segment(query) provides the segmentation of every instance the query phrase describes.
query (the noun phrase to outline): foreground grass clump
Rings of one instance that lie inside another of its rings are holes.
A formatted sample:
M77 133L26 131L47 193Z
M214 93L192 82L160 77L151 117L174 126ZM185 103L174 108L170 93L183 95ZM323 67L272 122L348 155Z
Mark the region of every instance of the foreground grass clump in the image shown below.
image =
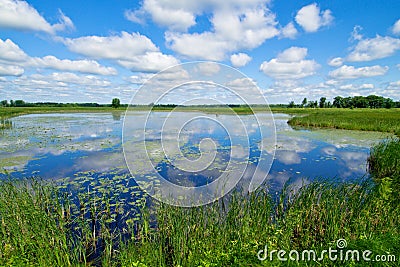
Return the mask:
M397 178L400 179L400 138L391 138L393 139L388 139L381 142L372 148L368 161L369 167L369 171L375 179L381 179L387 177Z
M386 184L387 188L392 192L393 200L400 203L400 196L397 194L400 190L400 138L391 138L393 139L388 139L381 142L372 148L368 160L368 165L369 171L375 180L380 183Z
M343 238L347 241L349 249L368 249L377 254L393 254L399 257L400 245L400 206L393 202L387 201L385 195L395 193L385 190L385 183L375 184L368 182L335 184L330 182L318 181L304 186L300 189L287 187L278 195L278 199L273 201L271 195L263 188L251 194L236 191L223 199L206 206L194 208L180 208L154 202L152 206L143 206L142 215L136 219L127 219L117 233L114 226L107 222L112 218L121 217L119 211L108 208L106 197L102 202L93 200L89 194L76 205L70 205L65 197L60 197L60 193L55 187L29 180L22 181L6 181L0 183L0 219L2 226L0 234L0 266L187 266L308 266L312 265L327 266L369 266L367 261L330 262L326 257L317 263L311 261L297 262L282 262L277 259L261 261L257 258L257 253L267 245L268 251L283 249L287 251L296 250L313 249L318 252L330 247L336 248L335 240ZM132 213L128 208L124 210L122 217ZM386 266L393 266L393 262L389 262Z
M61 209L58 208L57 198L53 198L54 188L37 183L38 182L24 181L14 183L7 181L2 181L0 185L0 219L1 223L0 240L0 266L23 266L27 265L42 266L66 266L73 263L75 255L72 254L71 244L67 239L68 235L67 230L63 225L64 221L59 217Z
M330 128L370 131L376 131L394 133L400 136L400 113L399 109L337 109L331 108L333 109L315 109L314 111L310 110L308 115L294 117L287 122L291 125L296 126Z
M0 222L1 226L0 237L0 266L97 266L101 265L109 266L114 255L114 248L121 237L121 233L116 233L113 218L120 216L118 208L112 208L106 195L100 197L89 193L74 197L62 191L53 185L33 179L26 179L22 180L10 180L0 181Z
M250 195L232 194L230 201L222 200L205 207L185 209L164 205L156 206L154 216L158 220L157 227L144 229L139 239L133 240L124 248L119 256L119 260L122 266L173 266L283 266L298 266L298 262L281 262L275 257L273 261L260 261L257 257L258 251L268 246L269 251L284 249L288 251L294 249L298 250L313 249L321 251L330 247L336 248L335 241L341 238L347 239L349 249L368 249L378 253L390 253L395 254L400 250L399 215L400 209L386 201L380 194L380 190L370 183L356 184L335 184L323 182L316 182L302 188L299 192L287 191L283 192L278 203L273 203L270 196L264 190ZM318 263L324 266L346 266L351 265L368 266L367 262L333 262L325 259ZM308 266L314 262L299 262ZM151 225L143 220L142 225Z

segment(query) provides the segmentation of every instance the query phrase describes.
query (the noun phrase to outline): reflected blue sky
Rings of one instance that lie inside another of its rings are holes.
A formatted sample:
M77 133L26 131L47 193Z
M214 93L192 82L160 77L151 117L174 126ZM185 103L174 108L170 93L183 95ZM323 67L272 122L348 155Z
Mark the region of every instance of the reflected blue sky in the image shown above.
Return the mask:
M0 137L0 156L1 178L5 178L9 175L16 177L40 176L44 179L62 179L70 182L83 177L105 177L111 180L115 179L126 184L135 184L128 181L131 177L124 161L121 143L121 132L124 113L78 113L76 114L34 114L12 118L13 128L4 130ZM274 114L277 136L275 159L267 179L268 185L277 190L283 186L285 182L290 181L294 183L307 182L320 177L342 181L356 179L366 175L366 161L370 147L388 134L340 130L294 130L287 123L289 116L282 114ZM186 173L176 169L163 155L156 140L161 131L156 119L149 126L149 131L153 130L153 143L149 143L149 153L154 156L152 160L160 175L177 184L199 186L210 182L226 168L226 162L233 158L238 162L246 162L247 151L235 150L235 154L230 154L231 144L225 130L212 121L194 121L186 125L180 136L180 146L184 156L196 158L199 151L199 141L205 138L212 138L217 144L217 152L214 164L200 173ZM257 163L260 152L258 145L260 141L260 133L248 115L240 115L248 131L250 146L250 156L249 165L244 176L250 176ZM140 167L140 157L138 157L138 166L136 175L148 175L148 170ZM229 125L231 115L215 115ZM151 115L156 118L166 116L166 112L155 112ZM185 113L173 113L177 120L186 117ZM135 116L140 120L143 113L138 112L127 116ZM272 121L263 121L263 127L270 127ZM272 145L267 148L267 153L272 153Z

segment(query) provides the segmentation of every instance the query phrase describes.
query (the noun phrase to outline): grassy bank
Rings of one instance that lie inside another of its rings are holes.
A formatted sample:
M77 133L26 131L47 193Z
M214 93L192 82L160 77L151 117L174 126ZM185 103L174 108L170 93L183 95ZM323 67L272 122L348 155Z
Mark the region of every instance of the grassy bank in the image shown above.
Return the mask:
M383 263L379 266L399 266L400 246L400 206L397 186L399 179L400 167L398 155L400 140L394 139L378 145L372 149L369 161L371 172L378 182L364 181L337 184L325 181L316 181L300 189L289 187L283 189L280 195L272 196L263 188L252 194L236 192L212 204L196 208L179 208L155 202L151 207L143 206L140 217L133 209L123 209L109 203L109 192L96 197L92 195L80 195L73 201L70 195L46 183L29 180L18 181L14 180L0 182L0 266L210 266L375 266L373 262L331 261L326 257L317 263L309 261L299 262L280 262L275 254L272 260L259 261L256 254L267 245L268 251L283 249L287 251L312 249L319 253L328 248L336 249L336 240L344 238L347 242L346 249L371 250L374 254L395 255L398 262ZM115 226L119 219L122 225Z
M376 131L393 133L400 135L400 109L333 109L316 109L312 110L308 109L308 112L304 111L307 115L303 116L296 116L290 119L288 123L293 126L329 128L355 130L370 131Z
M398 194L400 191L400 142L399 138L392 138L394 139L389 139L382 142L372 148L368 160L369 171L373 177L377 182L387 184L388 188L391 190L389 195L385 197L389 198L397 204L400 204L400 198Z

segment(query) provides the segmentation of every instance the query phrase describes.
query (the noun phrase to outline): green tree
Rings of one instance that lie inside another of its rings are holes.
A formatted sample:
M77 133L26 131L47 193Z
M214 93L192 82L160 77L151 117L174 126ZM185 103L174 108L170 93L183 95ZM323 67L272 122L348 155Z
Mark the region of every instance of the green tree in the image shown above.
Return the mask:
M15 100L15 106L17 107L21 107L25 106L25 102L22 100Z
M395 106L395 102L391 99L390 98L386 98L384 101L384 107L388 109L389 109Z
M343 106L343 98L340 96L336 96L334 99L333 103L332 105L337 108L342 108Z
M114 108L116 108L120 107L120 99L116 98L113 98L112 100L112 104L110 105Z
M353 106L353 102L352 97L346 97L344 98L343 99L343 106L341 107L348 108L352 108Z
M307 106L311 108L317 108L318 106L318 101L308 101L308 102Z
M307 104L307 98L304 98L301 105L303 106L301 107L305 107Z
M352 100L353 104L356 108L364 108L368 107L368 102L366 98L362 96L354 96Z
M294 101L290 101L288 107L289 108L294 108L295 106L295 102Z
M326 105L327 108L331 108L332 106L331 102L329 100Z
M381 97L383 96L370 95L365 98L368 100L368 106L371 108L381 108L385 107L385 98Z
M324 108L325 107L326 97L321 97L320 99L319 106L320 108Z
M0 103L1 106L6 107L8 106L8 101L6 100L2 100Z

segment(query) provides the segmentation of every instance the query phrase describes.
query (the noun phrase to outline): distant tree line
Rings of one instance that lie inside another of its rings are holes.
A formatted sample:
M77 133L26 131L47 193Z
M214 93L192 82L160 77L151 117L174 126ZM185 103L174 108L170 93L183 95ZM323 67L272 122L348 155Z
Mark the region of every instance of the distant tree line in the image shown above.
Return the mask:
M289 104L271 104L270 107L284 107L293 108L297 107L308 108L388 108L386 109L395 108L400 108L400 101L396 102L389 98L385 98L381 96L371 95L366 97L362 96L346 97L336 96L333 100L333 102L327 101L327 97L322 97L318 100L308 100L304 98L301 103L297 104L293 101L290 101ZM119 98L113 98L111 104L85 103L68 103L46 102L38 102L32 103L21 100L4 100L0 101L0 107L111 107L115 108L122 107L128 107L128 104L121 104ZM182 105L170 104L156 104L152 103L147 105L129 105L133 107L148 106L162 108L173 108ZM224 107L229 106L230 108L249 107L248 105L234 104L230 104L228 105L195 105L191 107ZM253 106L261 106L259 105L250 105Z
M287 107L290 108L298 107L319 108L388 108L386 109L395 108L400 108L400 101L395 102L390 98L385 98L381 96L371 95L366 97L362 96L346 97L337 96L334 98L332 103L329 101L327 102L325 97L321 97L319 101L315 100L308 101L305 97L300 104L296 104L294 101L290 101Z

